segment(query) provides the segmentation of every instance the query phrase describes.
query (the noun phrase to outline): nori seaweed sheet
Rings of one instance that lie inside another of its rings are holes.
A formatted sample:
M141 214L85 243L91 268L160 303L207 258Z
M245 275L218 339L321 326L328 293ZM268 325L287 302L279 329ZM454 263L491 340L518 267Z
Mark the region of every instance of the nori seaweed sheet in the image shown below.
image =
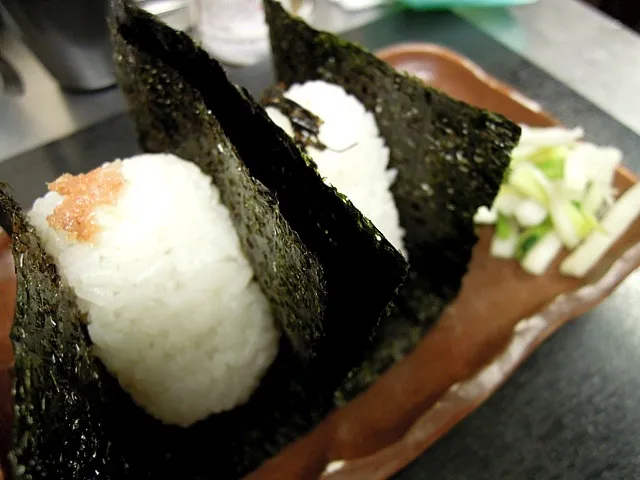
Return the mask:
M223 131L202 94L175 69L153 55L129 44L121 34L114 34L121 84L130 101L143 147L149 151L170 151L194 161L217 181L226 204L230 207L244 247L250 252L261 252L266 257L253 262L294 274L294 282L285 284L278 306L298 305L303 294L312 297L306 305L314 314L333 296L333 302L320 318L334 317L325 334L347 331L357 348L348 352L333 349L344 346L344 340L303 344L320 349L307 365L294 350L301 345L283 339L276 360L247 404L207 419L187 429L164 425L141 410L90 352L90 342L73 294L61 284L54 262L44 252L32 228L20 214L17 205L1 190L0 203L13 220L13 237L19 288L17 312L12 336L16 351L16 421L9 460L13 479L61 478L131 480L168 478L193 479L234 479L242 477L319 423L333 408L332 392L363 348L380 316L408 269L403 259L355 209L332 189L326 188L310 163L246 94L227 83L225 76L202 76L227 100L235 95L234 101L218 108L238 108L243 113ZM166 45L174 43L196 55L200 52L183 37L156 22L149 16L120 3L118 33L131 27L137 34L148 35ZM240 138L238 128L245 123L251 135ZM347 285L361 276L369 276L362 285ZM350 266L357 270L365 262L367 267L354 273L343 271ZM366 294L375 297L377 305L363 301ZM255 150L237 145L256 142ZM284 282L276 276L263 275L275 282ZM344 312L337 311L342 302L346 303Z
M171 478L192 479L234 479L244 476L321 421L333 407L332 392L357 352L331 351L343 341L323 343L314 362L333 353L325 362L305 364L293 349L300 346L283 338L277 358L247 405L211 417L187 429L165 425L144 413L90 353L90 344L72 293L62 287L52 260L45 255L31 227L20 217L15 217L16 265L21 286L14 338L16 343L17 421L12 453L14 478L101 478L118 480ZM132 101L132 116L137 123L142 144L149 151L172 151L197 163L216 180L233 214L245 248L253 249L252 241L265 243L254 248L269 250L269 261L290 262L307 278L321 272L328 288L326 298L336 297L330 311L335 317L327 332L349 331L356 343L364 343L406 271L407 265L352 206L332 190L326 188L310 163L266 118L262 110L245 93L226 83L226 77L202 76L220 91L221 99L235 99L221 109L238 108L243 113L223 132L203 95L176 70L153 55L129 44L120 33L114 34L123 89ZM185 38L121 2L116 7L120 32L129 29L167 46L173 43L195 54L200 54ZM341 315L335 315L339 302L348 301L351 294L360 302L366 293L376 298L378 306L355 302ZM365 287L345 285L362 275L370 275ZM353 274L342 269L359 266L358 262L369 262L366 269ZM299 244L299 249L278 241L282 233ZM17 205L3 196L5 208L17 212ZM251 135L239 138L239 127L245 123ZM305 295L304 288L315 289L319 284L310 283L292 294ZM305 256L307 243L311 256L291 259L284 255ZM255 141L255 149L237 145ZM330 268L315 269L316 257L323 268L327 263ZM317 305L326 300L318 291ZM356 259L346 263L347 253ZM338 260L326 261L333 254Z
M195 163L214 179L219 188L222 200L229 210L243 248L253 267L262 290L268 297L273 312L298 354L306 361L315 355L318 342L325 333L321 321L325 313L327 284L321 262L301 241L281 214L276 196L251 175L237 154L236 149L222 131L219 123L209 112L200 95L170 67L163 62L128 45L120 35L115 37L120 84L131 107L130 113L137 127L141 147L148 152L170 152Z
M272 304L275 316L281 323L296 352L321 372L316 380L330 384L340 381L351 367L359 362L379 320L408 271L407 263L371 223L341 195L321 180L312 161L301 152L287 135L269 119L265 112L246 91L231 84L220 65L194 44L185 33L174 31L128 1L116 1L116 25L115 40L118 77L129 103L143 149L150 152L172 152L195 163L212 178L220 190L222 200L230 210L237 231L260 285Z
M320 118L311 112L305 109L295 102L283 96L287 88L283 85L279 84L271 87L265 91L259 102L264 106L276 108L282 113L290 119L294 134L294 142L301 148L313 147L321 151L326 149L326 146L319 141L318 136L322 122Z
M10 196L6 185L0 183L0 214L6 231L11 233L13 254L17 272L17 302L14 322L11 333L15 356L14 385L15 407L11 450L3 464L8 467L9 478L29 480L43 478L79 479L100 478L113 460L106 437L107 411L102 400L107 396L107 389L101 379L105 371L90 351L90 344L74 294L62 285L54 262L43 250L35 233L22 214L18 205Z
M91 480L181 479L185 480L236 479L248 473L321 420L333 407L330 394L319 389L313 378L309 378L288 343L284 342L274 365L248 403L232 411L212 417L188 429L163 425L136 406L90 350L90 341L74 294L62 284L54 260L45 253L32 227L21 213L18 204L9 196L6 185L0 184L0 216L6 231L12 231L12 244L17 276L17 307L11 336L15 352L15 415L10 453L3 463L8 480L37 480L45 478Z
M16 416L12 451L9 457L13 478L24 479L52 478L101 478L112 479L181 478L190 479L237 478L247 473L321 420L332 407L331 397L297 360L290 343L283 341L278 357L259 388L247 405L204 421L189 429L164 426L138 408L90 353L89 341L73 294L61 285L54 263L43 251L36 236L3 186L0 190L0 218L12 220L14 254L18 279L18 303L12 336L16 352L15 386ZM174 148L203 152L215 144L198 135L185 135L191 147L168 135L203 131L204 117L212 121L208 125L219 135L219 125L207 111L210 105L201 93L165 64L138 50L121 50L122 59L131 54L139 55L141 84L154 77L148 85L148 108L154 108L152 115L136 114L134 104L134 118L139 122L146 118L145 137L141 130L142 145L163 146L175 141ZM439 294L413 287L424 284L414 268L403 300L390 316L398 321L382 324L408 348L417 341L429 319L436 318L447 301ZM232 143L220 136L214 146L227 153L225 162L234 162L248 150L236 151L237 130ZM261 132L250 130L265 159L274 156L273 145L260 145ZM403 349L393 348L389 351L376 347L382 361L392 362ZM273 186L254 182L262 193L277 192L266 203L280 201L280 191ZM171 103L193 100L193 116L186 115L185 108L171 109ZM513 133L496 152L498 157L512 145L517 134ZM360 385L366 385L378 372L374 366L365 378ZM238 92L260 116L264 117L244 92ZM356 217L361 226L371 227L364 219ZM414 304L408 299L407 292L415 292ZM256 151L249 150L251 160L257 162ZM120 48L131 49L120 37ZM486 176L475 173L476 183ZM413 312L425 312L422 320ZM226 101L229 90L220 96ZM171 111L164 116L162 106ZM416 327L407 318L419 323Z
M520 128L502 116L478 109L453 99L439 91L425 86L420 80L397 72L390 66L358 46L340 39L331 34L314 30L299 19L291 16L274 0L264 0L277 80L287 85L318 79L339 84L375 115L378 126L390 150L390 167L399 171L392 189L402 224L406 231L405 242L411 267L409 277L403 286L393 312L381 324L363 365L351 374L337 394L337 403L342 403L368 387L382 372L414 347L421 337L458 293L476 240L472 218L479 206L492 204L509 162L510 152L519 140Z

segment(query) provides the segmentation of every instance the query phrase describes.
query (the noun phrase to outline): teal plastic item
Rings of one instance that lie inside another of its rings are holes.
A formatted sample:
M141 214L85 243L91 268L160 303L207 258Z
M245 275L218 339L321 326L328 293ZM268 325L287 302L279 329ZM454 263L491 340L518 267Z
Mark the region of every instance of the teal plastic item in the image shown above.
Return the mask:
M441 9L447 9L463 7L501 7L523 5L535 3L538 0L399 0L399 3L410 8L418 10Z

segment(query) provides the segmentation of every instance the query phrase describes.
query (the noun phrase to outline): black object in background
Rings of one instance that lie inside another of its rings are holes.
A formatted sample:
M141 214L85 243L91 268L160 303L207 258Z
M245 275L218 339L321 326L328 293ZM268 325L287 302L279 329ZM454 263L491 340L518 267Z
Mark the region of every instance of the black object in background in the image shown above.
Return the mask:
M605 13L622 22L629 27L634 29L640 33L640 4L635 0L583 0L588 3L595 6Z
M15 69L0 53L0 80L2 80L1 84L3 84L4 92L10 95L20 95L24 93L24 85L18 73ZM3 93L1 90L0 95Z
M3 4L21 31L23 40L60 84L65 89L73 91L91 91L106 88L116 83L107 19L109 11L109 0L3 0Z

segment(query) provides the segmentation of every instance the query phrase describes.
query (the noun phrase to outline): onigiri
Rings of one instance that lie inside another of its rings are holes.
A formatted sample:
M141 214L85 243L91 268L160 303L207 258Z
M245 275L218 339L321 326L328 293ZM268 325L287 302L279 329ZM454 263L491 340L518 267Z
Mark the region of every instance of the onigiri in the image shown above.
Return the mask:
M55 259L63 282L73 289L87 320L89 334L96 354L138 405L164 423L188 426L213 414L231 409L247 401L274 360L278 350L279 336L268 302L255 280L251 266L244 256L229 214L210 178L193 164L169 154L146 154L106 164L86 174L73 176L65 174L49 185L49 192L35 202L28 216L43 244L44 250Z
M331 185L348 198L378 229L392 245L407 257L403 242L404 231L400 224L399 215L391 189L398 172L389 167L389 149L380 133L374 116L353 96L348 94L341 86L319 80L314 80L299 84L293 84L284 93L284 97L321 119L317 139L324 148L313 145L304 146L306 153L312 158L325 182ZM266 110L271 119L290 136L294 138L294 130L291 119L275 106L267 106Z

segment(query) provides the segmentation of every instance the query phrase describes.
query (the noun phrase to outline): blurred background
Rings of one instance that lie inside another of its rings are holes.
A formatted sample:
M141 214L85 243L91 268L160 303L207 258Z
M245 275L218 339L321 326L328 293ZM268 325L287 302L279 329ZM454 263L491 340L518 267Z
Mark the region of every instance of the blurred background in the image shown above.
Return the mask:
M65 90L73 92L100 90L116 84L111 65L111 56L106 22L109 0L0 0L0 91L14 95L24 93L25 86L21 76L28 74L21 72L7 59L9 47L6 37L19 38ZM256 63L267 54L266 27L262 19L260 0L136 0L142 7L159 16L176 28L183 29L199 39L207 50L224 63L241 66ZM364 12L394 1L388 0L281 0L285 6L312 23L318 20L326 30L332 26L326 8L318 8L314 20L314 4L332 4L351 13ZM634 0L582 0L632 28L640 31L640 9ZM406 0L396 2L414 6L426 6L434 0ZM469 4L468 0L435 1L440 6ZM536 0L515 0L511 3L530 3ZM486 0L486 4L507 3ZM483 4L482 0L476 0L470 3Z
M110 0L0 0L0 146L5 159L123 112L126 107L117 89L107 22ZM268 55L268 32L264 20L260 0L135 0L144 8L174 27L185 31L201 42L202 46L231 70L258 63ZM548 11L557 8L565 12L577 10L560 8L566 0L280 0L284 6L320 29L337 33L360 27L380 18L383 13L391 9L428 7L437 4L437 8L456 8L456 13L474 22L486 23L496 37L508 36L507 43L521 49L528 45L525 31L514 27L519 21L513 17L514 12L503 6L539 3ZM640 13L635 0L581 0L632 28L640 30Z

